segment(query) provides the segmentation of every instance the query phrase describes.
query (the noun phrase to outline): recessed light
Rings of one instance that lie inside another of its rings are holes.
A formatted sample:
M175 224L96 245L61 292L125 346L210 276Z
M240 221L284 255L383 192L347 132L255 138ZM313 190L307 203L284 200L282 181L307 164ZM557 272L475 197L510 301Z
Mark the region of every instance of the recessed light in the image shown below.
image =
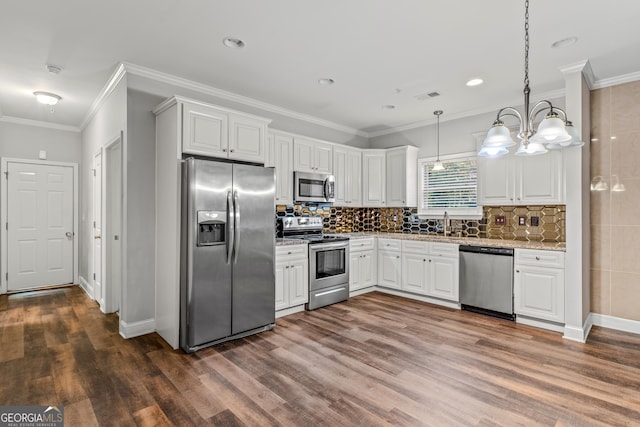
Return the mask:
M235 38L228 37L223 39L223 43L226 47L234 49L240 49L245 47L245 43L242 40Z
M327 86L331 85L335 83L335 80L330 78L320 78L322 79L318 79L318 84L323 86Z
M396 108L396 106L395 105L387 104L388 105L384 105L383 104L382 109L388 110L392 110Z
M51 93L45 92L37 91L33 93L36 97L38 101L39 102L46 105L51 105L51 106L55 105L59 102L58 101L62 99L59 95Z
M555 41L551 45L552 48L562 48L567 47L574 44L578 41L578 38L574 36L570 37L569 37Z
M480 85L483 83L483 79L479 78L473 78L466 82L466 86L467 86L471 87Z

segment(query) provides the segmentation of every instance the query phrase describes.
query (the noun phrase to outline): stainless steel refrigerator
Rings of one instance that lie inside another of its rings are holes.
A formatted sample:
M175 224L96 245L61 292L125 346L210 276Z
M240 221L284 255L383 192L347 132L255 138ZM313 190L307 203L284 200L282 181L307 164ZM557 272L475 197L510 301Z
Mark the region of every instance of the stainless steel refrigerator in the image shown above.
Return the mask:
M189 158L183 164L182 236L181 249L181 305L180 344L183 351L192 352L204 347L270 329L275 325L275 277L274 264L275 242L275 206L274 202L275 184L274 168Z

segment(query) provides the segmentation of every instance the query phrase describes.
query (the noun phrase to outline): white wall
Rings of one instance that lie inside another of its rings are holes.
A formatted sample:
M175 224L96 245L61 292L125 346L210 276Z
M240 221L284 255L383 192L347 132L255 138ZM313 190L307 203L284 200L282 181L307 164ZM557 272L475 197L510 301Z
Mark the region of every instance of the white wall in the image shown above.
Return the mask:
M80 222L79 228L80 240L79 264L81 280L92 286L93 264L93 231L92 227L93 215L93 176L92 172L94 157L103 147L116 139L122 131L126 130L126 110L127 106L126 89L126 76L115 87L83 130L82 135L82 162L79 179L81 183ZM126 244L126 236L124 234L122 243L124 251ZM123 151L126 151L126 132L123 143Z
M155 116L151 111L165 98L128 89L127 114L128 149L127 154L127 206L126 215L127 227L126 231L127 237L127 276L125 281L128 285L123 296L127 299L126 318L128 323L144 321L155 317L155 152Z
M82 158L81 141L81 134L78 132L74 132L0 121L0 157L8 157L34 160L38 158L39 151L43 150L47 152L47 160L60 162L81 163Z

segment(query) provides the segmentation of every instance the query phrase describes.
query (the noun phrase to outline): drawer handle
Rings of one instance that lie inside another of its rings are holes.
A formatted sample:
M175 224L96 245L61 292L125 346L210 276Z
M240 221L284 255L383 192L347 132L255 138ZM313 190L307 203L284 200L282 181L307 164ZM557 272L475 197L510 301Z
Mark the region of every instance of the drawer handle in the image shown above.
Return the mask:
M540 257L538 256L535 257L536 260L540 260Z
M289 255L293 253L290 251L286 253L289 254Z

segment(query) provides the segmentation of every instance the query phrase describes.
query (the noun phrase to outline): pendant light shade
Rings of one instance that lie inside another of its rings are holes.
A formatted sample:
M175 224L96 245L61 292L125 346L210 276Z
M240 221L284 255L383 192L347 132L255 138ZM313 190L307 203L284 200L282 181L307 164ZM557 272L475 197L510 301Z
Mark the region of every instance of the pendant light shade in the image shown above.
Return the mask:
M479 152L478 151L478 156L492 158L496 158L508 154L509 151L506 149L508 148L500 147L483 146Z
M544 145L539 143L530 141L529 144L521 143L518 149L515 154L515 155L519 156L523 156L536 155L547 153L547 150Z
M554 113L549 113L540 124L536 134L540 138L544 138L549 143L561 143L570 141L572 139L565 128L565 123Z
M581 147L585 145L584 140L583 142L578 134L578 130L574 127L571 121L566 121L566 127L567 133L571 136L571 140L565 143L559 144L563 146L574 147Z
M506 127L502 121L497 120L492 127L488 132L486 137L483 143L483 147L502 148L510 147L516 145L511 136L510 130Z

